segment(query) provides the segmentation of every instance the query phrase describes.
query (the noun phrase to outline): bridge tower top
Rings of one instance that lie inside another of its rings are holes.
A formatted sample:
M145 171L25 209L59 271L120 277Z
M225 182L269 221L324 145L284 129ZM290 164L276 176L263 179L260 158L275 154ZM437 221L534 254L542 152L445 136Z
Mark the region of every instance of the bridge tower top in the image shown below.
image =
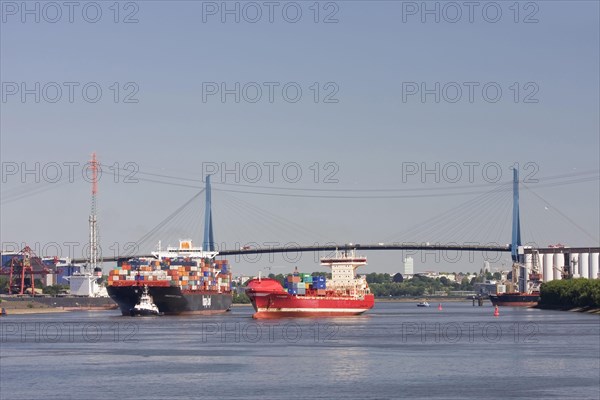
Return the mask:
M521 236L520 221L519 198L519 178L518 169L514 167L513 172L513 209L512 230L511 251L511 255L513 262L523 262L523 255L519 256L518 250L521 245L522 247Z
M205 193L206 197L205 206L204 239L203 246L204 251L211 252L215 250L215 246L213 232L213 228L212 215L211 192L210 175L206 175L206 182Z

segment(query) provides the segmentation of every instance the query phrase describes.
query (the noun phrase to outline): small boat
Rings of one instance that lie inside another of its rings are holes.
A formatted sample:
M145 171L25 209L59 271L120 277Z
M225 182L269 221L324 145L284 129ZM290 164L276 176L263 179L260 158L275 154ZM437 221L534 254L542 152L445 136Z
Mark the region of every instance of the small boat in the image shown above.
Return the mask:
M144 285L144 290L141 296L139 301L130 311L130 316L157 316L161 314L158 308L154 303L153 300L148 291L148 286Z
M430 307L430 304L426 301L424 301L419 303L418 302L417 307Z

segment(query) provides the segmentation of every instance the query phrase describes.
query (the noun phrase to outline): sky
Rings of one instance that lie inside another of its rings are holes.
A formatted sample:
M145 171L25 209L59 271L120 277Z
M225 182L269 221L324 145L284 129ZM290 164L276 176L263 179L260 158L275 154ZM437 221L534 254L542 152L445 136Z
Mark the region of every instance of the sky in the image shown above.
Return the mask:
M104 254L120 254L203 188L203 174L213 173L213 211L216 241L228 249L243 245L395 242L510 243L512 167L519 168L521 179L521 223L525 243L598 247L600 234L599 5L596 1L472 2L418 2L384 1L213 2L191 1L75 2L71 9L61 2L1 2L0 38L0 134L2 174L0 233L3 250L30 244L40 255L81 255L87 242L91 184L84 176L92 151L103 165L98 197L99 230ZM415 270L479 271L484 255L371 252L364 272L398 272L404 256L415 257ZM235 273L288 272L297 264L303 270L319 270L318 257L306 254L297 259L280 256L233 260ZM200 245L204 203L200 195L164 233L163 246L191 236ZM507 253L486 255L496 269L509 264Z

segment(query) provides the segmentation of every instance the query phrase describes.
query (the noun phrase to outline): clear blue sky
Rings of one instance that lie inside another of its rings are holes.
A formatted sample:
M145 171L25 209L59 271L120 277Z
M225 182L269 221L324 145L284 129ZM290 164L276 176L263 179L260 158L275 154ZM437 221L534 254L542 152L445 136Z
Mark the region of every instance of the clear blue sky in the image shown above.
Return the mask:
M321 2L317 24L313 2L276 2L271 24L266 6L256 24L254 3L240 2L240 23L231 14L221 15L222 2L141 1L121 4L116 24L113 2L99 2L103 14L95 24L95 9L74 8L72 24L66 7L55 24L56 10L41 7L39 24L16 3L3 1L0 58L2 93L0 129L3 170L1 221L1 243L56 243L86 242L90 186L81 179L66 184L36 183L34 175L9 174L13 167L85 162L94 150L104 165L134 163L143 172L201 180L203 165L263 165L263 178L254 183L242 177L238 183L272 188L224 186L219 175L214 176L215 238L233 248L236 242L296 241L300 243L330 241L364 243L396 240L435 241L510 241L510 195L473 208L474 218L459 214L463 223L429 232L429 236L404 236L399 233L475 197L493 177L482 177L482 165L501 166L501 182L509 181L513 163L530 166L521 176L566 177L527 185L548 204L526 190L522 192L523 238L541 244L598 245L599 227L599 4L594 1L566 2L556 1L520 2L518 16L512 2L499 2L501 15L495 24L496 9L483 1L473 10L472 23L466 6L455 24L456 11L445 2L427 2L432 9L438 4L440 22L420 9L422 2L364 1ZM116 183L106 174L100 184L99 211L102 246L136 240L197 192L194 188L149 182ZM415 254L415 270L480 270L482 259L467 260L466 256L456 263ZM433 168L437 162L450 176L457 162L464 176L454 182L418 174L406 176L408 165ZM369 254L368 271L395 272L401 266L401 253ZM236 103L233 95L207 94L213 82L232 88L255 82L264 90L256 103L253 83ZM236 273L254 273L263 266L292 267L278 256L272 263L264 257L259 263L238 262ZM283 178L281 164L298 163L303 177L295 184ZM81 88L91 81L103 91L97 103L84 100ZM281 87L291 82L303 92L298 102L285 101ZM322 197L292 197L224 192L220 189L326 196ZM328 192L324 189L402 189L397 192ZM324 183L327 162L335 164L337 183ZM414 196L380 199L339 198L330 196L387 195ZM439 104L432 93L421 99L421 84L432 90L439 81ZM33 93L21 97L22 82L35 92L35 82L40 83L38 104ZM273 183L267 180L265 163L278 162ZM311 256L297 262L305 270L317 269ZM254 205L273 217L245 216ZM465 175L471 162L479 163L472 181ZM65 82L77 82L72 103ZM269 103L267 82L274 82L274 101ZM317 161L321 171L317 184L311 166ZM62 96L53 104L56 93L52 81L62 87ZM287 22L295 17L296 3L303 12L297 23ZM423 193L456 193L462 195L425 197ZM123 102L134 90L137 103ZM170 183L202 184L155 177ZM497 87L503 91L497 102L492 102ZM118 102L114 102L115 82L119 85ZM468 84L474 88L472 103L469 99ZM323 102L329 93L337 103ZM138 23L122 23L128 15ZM489 206L489 214L474 213ZM481 91L487 83L487 101ZM271 188L314 189L292 191ZM316 81L320 89L314 102ZM456 86L463 92L457 100ZM290 221L285 229L281 217ZM231 174L225 182L235 183Z

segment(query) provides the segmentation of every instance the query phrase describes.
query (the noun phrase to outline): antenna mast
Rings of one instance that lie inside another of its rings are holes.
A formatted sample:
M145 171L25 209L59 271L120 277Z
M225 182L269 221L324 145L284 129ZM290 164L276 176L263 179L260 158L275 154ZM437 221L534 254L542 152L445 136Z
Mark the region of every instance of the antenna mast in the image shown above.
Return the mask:
M98 266L98 241L97 218L96 210L97 204L97 193L98 185L97 187L98 175L98 163L96 159L96 152L92 153L92 158L90 162L90 166L92 173L92 193L91 212L89 218L89 244L90 248L88 266L93 272Z

